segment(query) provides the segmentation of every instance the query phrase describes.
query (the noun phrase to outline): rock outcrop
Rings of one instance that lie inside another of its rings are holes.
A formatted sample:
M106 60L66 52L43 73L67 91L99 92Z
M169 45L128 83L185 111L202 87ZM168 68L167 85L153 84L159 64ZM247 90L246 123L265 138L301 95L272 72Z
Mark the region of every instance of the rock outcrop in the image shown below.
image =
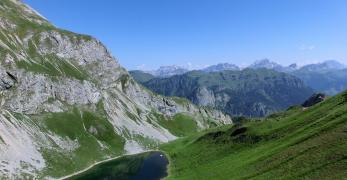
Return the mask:
M302 106L306 108L309 107L310 107L323 101L326 99L326 95L322 93L316 93L314 94L305 101L302 105Z

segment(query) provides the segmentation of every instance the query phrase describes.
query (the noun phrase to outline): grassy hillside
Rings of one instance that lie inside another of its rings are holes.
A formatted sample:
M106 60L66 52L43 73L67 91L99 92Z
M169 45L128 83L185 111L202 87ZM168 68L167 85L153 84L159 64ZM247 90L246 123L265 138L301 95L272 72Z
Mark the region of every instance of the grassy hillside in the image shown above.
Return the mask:
M137 81L141 83L147 82L148 81L156 77L151 74L138 70L133 70L135 71L129 71L129 72L133 77Z
M263 121L252 121L242 125L228 126L178 140L160 147L170 156L170 175L167 179L276 179L280 178L285 179L342 179L347 178L347 92L345 92L307 109L298 106L290 108L288 111L272 115Z

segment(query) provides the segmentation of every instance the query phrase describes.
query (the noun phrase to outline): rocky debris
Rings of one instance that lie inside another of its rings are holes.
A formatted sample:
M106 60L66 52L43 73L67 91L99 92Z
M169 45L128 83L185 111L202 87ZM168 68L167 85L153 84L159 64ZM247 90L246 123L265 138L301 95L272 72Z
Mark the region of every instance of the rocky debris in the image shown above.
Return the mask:
M305 101L302 105L302 106L306 108L309 107L310 107L323 101L326 99L326 95L322 93L316 93L314 94Z
M13 75L5 70L4 68L0 67L0 91L5 90L7 90L13 87L17 81L17 78Z
M3 17L0 17L0 28L9 30L13 30L18 26L12 23L8 20Z
M0 139L5 142L3 143L0 142L0 177L7 179L16 179L11 176L20 173L22 169L26 169L27 173L35 173L36 170L42 170L45 166L45 162L41 154L36 147L38 142L38 138L42 138L46 141L41 142L48 142L43 134L38 127L31 124L26 123L26 121L19 121L11 114L7 111L0 110ZM26 165L28 167L23 167Z

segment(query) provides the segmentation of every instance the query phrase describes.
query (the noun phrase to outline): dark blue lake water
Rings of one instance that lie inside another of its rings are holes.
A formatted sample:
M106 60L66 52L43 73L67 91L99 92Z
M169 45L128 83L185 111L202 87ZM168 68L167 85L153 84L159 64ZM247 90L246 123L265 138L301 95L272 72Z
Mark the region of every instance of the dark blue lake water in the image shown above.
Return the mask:
M156 152L151 154L150 154L143 162L142 166L135 175L132 176L128 179L131 180L145 180L143 179L150 180L157 180L167 176L167 170L168 160L164 154L160 152Z
M114 160L103 163L96 166L87 171L73 177L68 179L93 180L154 180L158 180L163 178L167 176L167 167L169 162L166 156L161 152L151 152L142 154L127 156Z

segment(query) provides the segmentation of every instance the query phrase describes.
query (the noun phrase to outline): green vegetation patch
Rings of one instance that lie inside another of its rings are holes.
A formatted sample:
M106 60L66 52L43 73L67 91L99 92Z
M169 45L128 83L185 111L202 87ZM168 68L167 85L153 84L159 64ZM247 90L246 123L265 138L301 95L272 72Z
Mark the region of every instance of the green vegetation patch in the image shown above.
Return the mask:
M48 131L66 140L68 139L73 142L77 143L77 147L75 147L70 150L61 150L58 144L53 148L46 148L41 150L48 165L43 174L48 174L54 177L62 176L84 168L97 161L110 157L120 155L124 153L124 140L121 136L117 135L112 125L100 111L95 112L76 107L67 112L45 114L38 117L33 117L36 119L44 126L43 131Z
M188 99L180 97L172 96L174 97L171 97L172 100L181 105L190 104L191 103Z
M136 70L133 71L129 71L129 72L134 79L138 82L143 83L148 81L156 77L151 74L147 73L146 73L142 71Z
M169 130L169 132L176 136L180 136L178 137L189 135L198 131L199 130L197 125L196 122L192 116L180 113L178 114L177 114L171 118L166 119L161 115L157 115L159 120L159 122L158 123L165 128Z
M166 179L278 179L279 177L283 179L344 179L347 175L346 166L347 168L347 107L346 96L346 92L307 109L295 107L291 108L284 113L280 113L269 117L262 121L251 121L244 124L231 127L216 128L207 132L202 132L198 135L189 136L161 146L161 149L165 151L170 157L170 176Z

